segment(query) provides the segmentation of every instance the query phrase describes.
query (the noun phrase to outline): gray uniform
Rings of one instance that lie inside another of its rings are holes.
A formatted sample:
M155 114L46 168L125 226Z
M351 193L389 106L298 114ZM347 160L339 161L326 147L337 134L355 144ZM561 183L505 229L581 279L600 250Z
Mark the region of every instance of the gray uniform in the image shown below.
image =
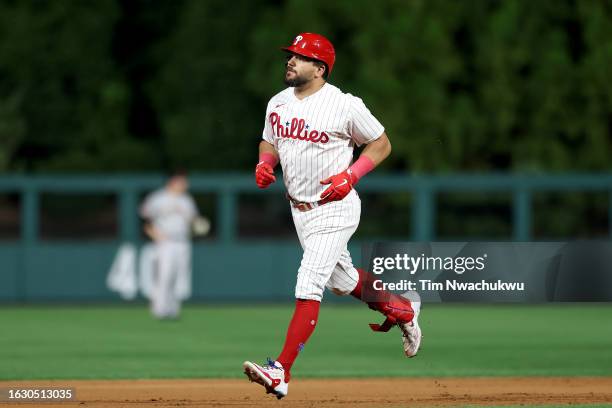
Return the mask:
M179 315L181 298L176 294L184 292L184 298L188 296L185 290L177 287L180 282L190 281L191 273L191 247L190 243L191 223L198 214L198 210L192 197L188 194L174 194L163 188L150 194L143 203L141 209L141 215L150 221L155 228L161 233L162 239L155 243L156 249L156 265L151 293L151 306L153 315L160 318L175 317ZM183 279L178 278L184 273Z

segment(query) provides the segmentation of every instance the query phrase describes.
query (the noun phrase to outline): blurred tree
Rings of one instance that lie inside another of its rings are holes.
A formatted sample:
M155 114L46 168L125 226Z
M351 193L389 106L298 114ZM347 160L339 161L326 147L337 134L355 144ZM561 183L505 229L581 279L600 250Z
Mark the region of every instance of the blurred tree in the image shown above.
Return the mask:
M149 162L145 169L159 169L167 165L167 157L162 141L162 133L160 127L160 120L161 112L157 112L151 97L147 91L147 87L153 77L154 79L167 59L164 55L158 55L158 45L163 41L176 29L178 15L184 8L183 0L166 1L144 0L116 0L119 6L121 15L114 28L112 49L116 65L127 82L128 101L125 107L127 116L127 128L130 135L141 143L145 142L152 150L148 152Z
M271 44L287 43L290 34L306 30L321 31L333 40L337 49L338 60L331 82L362 97L386 127L394 146L394 152L386 167L416 171L523 170L540 171L609 169L610 133L610 87L606 86L612 47L611 19L612 1L580 2L572 0L526 2L521 0L448 2L443 0L386 1L377 3L344 1L291 0L280 7L269 5L252 35L253 48L263 50L249 75L250 88L259 95L271 95L278 75L276 49L268 50Z
M451 168L461 164L456 156L469 149L465 144L479 124L475 114L470 90L462 88L468 68L455 44L455 32L461 29L462 18L471 15L469 10L463 11L464 3L390 0L378 3L345 1L328 2L321 0L308 1L294 0L286 3L284 8L268 7L252 38L253 48L265 50L270 48L269 44L286 44L291 40L291 36L301 31L319 31L330 37L335 44L337 55L337 62L330 81L345 91L361 97L385 126L394 146L394 153L385 166L400 169L425 170L441 170ZM278 49L262 51L263 58L256 60L249 76L251 89L259 94L271 96L270 88L281 89L279 78L282 74ZM461 123L453 117L461 117Z
M10 164L17 148L24 138L26 128L24 119L20 112L22 102L22 98L20 94L15 93L8 95L0 95L0 172L6 171L10 168Z
M491 44L483 44L483 49L495 50L496 56L482 52L482 72L492 73L491 78L500 73L511 80L509 84L513 92L488 92L487 102L488 110L497 109L496 103L504 96L514 93L512 113L513 120L508 129L502 133L501 143L496 150L505 148L512 156L513 168L520 170L540 170L553 171L579 169L584 170L601 170L610 168L608 160L601 160L601 151L609 151L610 137L600 138L596 129L608 121L607 115L599 116L588 113L601 103L595 98L589 98L585 93L593 79L581 74L586 56L596 51L584 42L583 27L578 10L578 2L568 1L553 3L546 2L524 3L516 0L513 7L498 11L496 18L490 20ZM492 128L498 116L486 115L490 122L487 128ZM588 141L594 137L599 138L599 143L593 144ZM506 33L500 31L499 26L509 27Z
M82 171L127 169L150 162L151 149L130 137L126 126L127 120L126 103L128 96L126 83L120 76L111 56L111 42L118 11L114 2L80 2L60 0L51 2L28 1L0 2L0 58L2 69L0 80L0 104L3 117L10 114L12 119L3 124L3 140L9 132L15 148L3 146L3 154L9 162L11 170L31 171L46 170L66 171L75 170Z
M258 12L263 5L262 1L242 0L233 2L230 8L224 0L186 1L178 18L175 30L166 40L160 43L156 51L160 65L159 74L149 82L148 89L155 106L162 132L162 150L169 166L182 166L199 170L243 170L251 168L257 155L256 148L263 122L266 101L253 95L245 86L246 77L259 53L249 47L250 31Z
M612 142L612 92L609 67L612 62L612 1L547 0L529 3L523 0L467 0L460 2L437 0L330 1L324 0L239 0L230 4L220 0L196 1L112 0L98 2L51 1L0 1L0 170L153 170L177 165L199 170L251 170L268 99L281 89L284 59L278 47L288 44L296 33L313 30L327 35L337 47L337 63L330 82L361 97L385 126L395 149L385 169L424 172L511 170L530 171L609 170L612 166L608 158Z

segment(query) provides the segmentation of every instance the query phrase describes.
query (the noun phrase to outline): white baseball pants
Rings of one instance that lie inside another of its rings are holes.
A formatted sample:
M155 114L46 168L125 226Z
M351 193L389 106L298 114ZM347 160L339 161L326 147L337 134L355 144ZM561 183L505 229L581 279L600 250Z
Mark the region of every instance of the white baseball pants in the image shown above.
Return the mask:
M182 274L189 274L188 280L190 279L191 269L191 246L189 242L181 242L163 241L155 244L156 248L156 266L151 291L151 311L154 316L160 318L177 318L180 312L181 301L181 297L177 289L177 285L184 285L185 277L179 276Z
M337 294L344 295L349 294L356 286L358 279L358 273L353 265L347 244L359 224L361 208L361 201L356 191L352 190L343 200L328 203L308 211L302 212L291 206L293 219L300 243L304 251L297 277L295 292L295 298L322 301L325 286Z

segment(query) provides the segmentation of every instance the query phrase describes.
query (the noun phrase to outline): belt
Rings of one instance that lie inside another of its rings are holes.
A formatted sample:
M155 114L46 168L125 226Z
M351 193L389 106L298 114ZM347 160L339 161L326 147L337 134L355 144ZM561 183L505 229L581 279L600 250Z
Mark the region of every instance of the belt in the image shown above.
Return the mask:
M311 203L298 201L293 198L288 194L286 194L286 198L291 202L292 206L301 212L304 212L309 211L319 206L323 205L322 200L320 200L316 202Z

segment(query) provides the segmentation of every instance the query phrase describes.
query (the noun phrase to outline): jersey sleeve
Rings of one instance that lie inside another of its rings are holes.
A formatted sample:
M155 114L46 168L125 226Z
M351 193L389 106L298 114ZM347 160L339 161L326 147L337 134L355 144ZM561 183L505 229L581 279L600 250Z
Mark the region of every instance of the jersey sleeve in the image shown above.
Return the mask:
M188 195L187 197L187 201L189 214L188 218L191 220L199 216L199 212L196 204L195 201L192 196Z
M385 130L383 126L372 114L359 97L350 96L349 109L350 107L349 120L349 130L352 138L358 146L369 143L379 138Z
M142 218L149 219L155 218L157 214L158 201L157 197L155 193L150 193L145 199L140 208L140 215Z
M268 118L271 112L272 108L272 100L270 100L267 106L263 133L262 138L267 142L271 144L274 144L274 136L271 124Z

